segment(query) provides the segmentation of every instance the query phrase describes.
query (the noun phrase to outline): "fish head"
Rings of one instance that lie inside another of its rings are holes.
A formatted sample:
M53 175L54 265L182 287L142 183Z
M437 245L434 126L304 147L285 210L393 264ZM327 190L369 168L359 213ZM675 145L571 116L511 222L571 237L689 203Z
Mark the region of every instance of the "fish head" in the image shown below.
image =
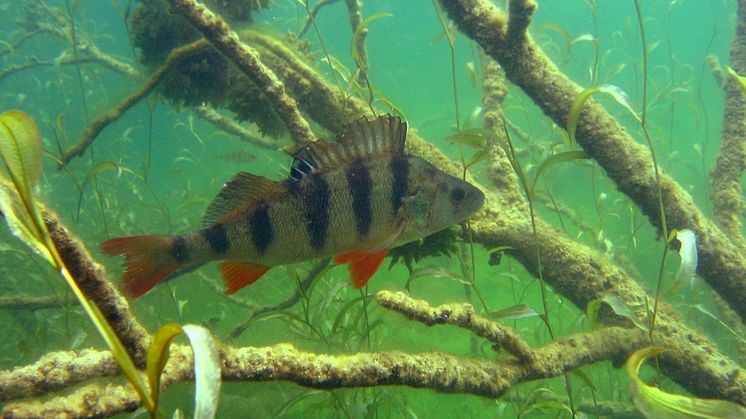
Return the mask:
M422 237L432 234L450 226L464 221L481 208L484 201L484 194L475 186L459 178L442 171L423 159L416 157L410 157L410 179L407 196L404 200L403 207L408 224L409 234Z

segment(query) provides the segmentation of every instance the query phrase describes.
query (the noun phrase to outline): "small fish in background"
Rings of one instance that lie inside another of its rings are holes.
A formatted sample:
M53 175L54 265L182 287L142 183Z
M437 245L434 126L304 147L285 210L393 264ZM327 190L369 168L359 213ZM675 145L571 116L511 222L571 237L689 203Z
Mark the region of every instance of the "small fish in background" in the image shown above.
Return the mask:
M100 245L109 256L124 255L126 271L123 276L125 291L132 297L139 297L163 280L194 269L208 262L221 260L219 267L225 282L228 295L256 281L273 266L332 256L337 264L347 263L354 287L362 288L380 266L389 249L424 237L466 219L483 206L484 194L471 184L440 170L422 158L405 154L404 148L408 125L396 117L385 115L372 120L362 118L351 124L333 142L319 141L306 144L296 151L288 180L279 182L241 171L227 182L206 212L201 230L192 234L172 236L158 235L113 238Z

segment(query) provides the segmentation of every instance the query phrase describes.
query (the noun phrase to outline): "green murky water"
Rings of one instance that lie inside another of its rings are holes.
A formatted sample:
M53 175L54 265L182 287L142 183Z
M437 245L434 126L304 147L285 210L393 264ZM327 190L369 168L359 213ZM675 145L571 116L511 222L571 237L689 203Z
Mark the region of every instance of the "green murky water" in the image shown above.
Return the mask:
M154 66L141 63L141 50L131 42L143 28L136 19L147 1L0 1L0 110L19 109L31 114L42 131L45 156L39 196L86 245L116 284L121 273L120 260L103 256L97 245L105 239L125 235L186 233L198 228L204 211L224 182L241 170L278 180L286 178L291 160L280 148L292 143L284 129L274 130L266 109L248 110L242 117L256 118L261 127L244 120L243 127L275 144L274 150L250 144L204 120L190 108L202 100L197 85L164 84L103 130L89 150L58 171L56 157L76 142L90 122L137 89ZM134 313L151 332L167 322L202 324L229 344L259 346L287 342L307 351L341 354L365 351L439 351L467 357L494 358L490 344L452 326L426 327L378 306L373 297L379 289L403 290L410 273L401 262L389 268L389 258L364 291L368 296L367 311L342 266L329 270L318 279L309 298L251 323L235 338L228 337L259 308L276 304L292 296L313 262L275 268L260 281L232 296L224 296L219 273L213 264L171 280L131 303ZM648 124L661 167L689 192L704 213L711 216L710 173L719 146L724 96L704 57L712 55L726 65L735 23L735 1L704 2L642 1L648 53ZM459 127L481 127L481 63L485 58L478 45L455 30L453 64L447 39L433 4L427 1L407 2L367 0L362 8L363 18L388 13L367 25L368 77L379 112L400 112L417 132L458 162L460 147L445 140ZM218 417L463 417L567 417L569 403L563 378L521 383L499 400L396 386L318 391L287 382L223 383ZM606 255L653 292L663 250L655 229L632 201L619 192L597 164L570 162L551 167L537 184L537 215L573 239ZM575 1L541 1L530 27L531 36L563 73L580 85L611 84L625 91L635 112L640 112L643 85L642 59L637 16L633 1ZM59 300L50 307L35 309L0 308L0 369L29 365L48 352L105 346L57 274L4 227L0 228L0 296L53 296ZM344 1L323 7L302 40L307 62L336 87L368 100L369 89L351 89L345 74L357 68L351 53L351 33ZM475 282L490 312L522 303L542 312L539 281L506 254L496 263L481 245L473 245ZM545 116L519 88L509 84L504 106L505 117L529 137L513 136L522 166L529 176L566 139L564 130ZM702 280L696 279L664 295L691 327L702 330L728 354L736 355L733 335L715 318L721 316ZM607 361L582 367L582 376L570 375L576 405L598 401L630 403L626 374ZM308 16L302 1L276 0L267 8L253 13L254 28L280 39L301 29ZM436 304L471 301L479 312L486 311L469 287L448 278L422 277L411 282L411 296ZM584 311L549 289L548 308L551 323L559 337L591 329ZM459 240L450 256L427 257L415 263L414 268L434 267L468 277L472 247ZM545 325L538 316L506 321L534 346L551 342ZM166 390L162 402L165 413L180 407L190 414L193 404L193 383L183 383ZM595 96L642 144L643 132L627 110L608 96ZM222 94L209 98L228 119L234 117L230 105L253 106ZM137 75L118 72L91 57L94 45L100 54L130 66ZM671 289L679 261L669 257L662 289ZM488 185L485 161L468 169L476 178ZM195 79L207 83L206 92L226 92L210 86L209 67ZM74 21L78 52L70 48L70 18ZM332 135L312 122L318 136L331 139ZM179 91L187 103L172 103ZM664 388L683 391L664 379ZM330 70L328 55L339 62ZM568 211L558 213L550 200Z

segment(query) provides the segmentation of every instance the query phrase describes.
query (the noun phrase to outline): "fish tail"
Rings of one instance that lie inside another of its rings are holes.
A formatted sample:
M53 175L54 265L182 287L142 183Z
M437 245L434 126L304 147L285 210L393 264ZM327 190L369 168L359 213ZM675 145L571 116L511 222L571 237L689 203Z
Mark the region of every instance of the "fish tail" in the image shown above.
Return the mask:
M178 260L178 255L174 255L175 243L181 238L170 236L164 236L151 235L147 236L135 236L114 238L101 243L101 248L108 256L124 255L125 272L123 276L124 291L132 298L136 298L144 294L160 282L177 272L184 264Z

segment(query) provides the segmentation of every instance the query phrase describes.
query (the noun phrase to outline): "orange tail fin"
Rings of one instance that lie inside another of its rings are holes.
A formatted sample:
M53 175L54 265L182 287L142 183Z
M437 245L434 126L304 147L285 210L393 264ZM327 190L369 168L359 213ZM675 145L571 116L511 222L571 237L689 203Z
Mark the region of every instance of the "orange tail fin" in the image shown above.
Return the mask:
M171 252L173 245L173 238L169 236L133 236L110 239L101 244L101 248L108 256L125 255L124 265L126 269L123 275L123 284L126 292L131 298L136 298L144 294L157 284L171 275L180 268L181 264L172 257Z

